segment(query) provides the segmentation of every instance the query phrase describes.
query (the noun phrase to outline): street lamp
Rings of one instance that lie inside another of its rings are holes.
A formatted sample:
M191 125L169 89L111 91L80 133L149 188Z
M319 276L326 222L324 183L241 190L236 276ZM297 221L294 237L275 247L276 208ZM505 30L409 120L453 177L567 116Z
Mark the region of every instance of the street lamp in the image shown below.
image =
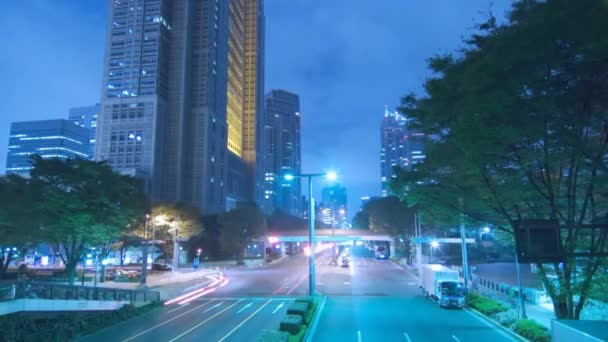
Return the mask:
M315 288L315 264L313 239L315 226L315 218L313 194L312 179L321 177L326 179L332 181L337 179L337 173L333 171L331 171L324 173L302 174L286 174L282 177L287 181L291 181L297 178L306 178L308 181L308 196L309 200L308 227L310 252L309 257L309 295L313 296L316 293Z
M439 243L437 241L433 240L430 245L431 246L430 255L430 262L432 265L433 261L433 253L434 249L439 247Z

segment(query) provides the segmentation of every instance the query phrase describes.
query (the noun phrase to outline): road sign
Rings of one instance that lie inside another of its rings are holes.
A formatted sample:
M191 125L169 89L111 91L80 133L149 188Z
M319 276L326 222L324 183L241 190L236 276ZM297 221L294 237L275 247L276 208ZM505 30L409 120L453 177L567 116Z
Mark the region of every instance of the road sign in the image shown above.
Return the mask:
M193 267L194 269L198 269L200 265L200 261L199 257L195 257L193 260Z

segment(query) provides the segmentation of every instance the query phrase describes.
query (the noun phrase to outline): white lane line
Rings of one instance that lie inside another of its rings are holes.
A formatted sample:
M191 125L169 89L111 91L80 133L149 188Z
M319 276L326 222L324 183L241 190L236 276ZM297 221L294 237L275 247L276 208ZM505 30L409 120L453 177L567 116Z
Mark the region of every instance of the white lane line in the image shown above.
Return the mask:
M358 342L361 342L362 340L362 338L360 330L357 331Z
M244 299L240 299L242 300L237 301L231 305L220 311L212 316L199 323L176 337L170 340L169 342L173 342L177 340L196 329L219 315L235 306Z
M186 307L191 303L186 303L188 304L180 305L179 307L169 310L168 313L171 313L177 311Z
M404 336L407 342L412 342L408 334L404 332Z
M269 299L268 301L250 315L223 337L217 342L221 342L225 340L249 320L252 318L271 302Z
M415 282L408 282L409 287L410 286L414 286L418 284Z
M240 313L246 309L252 306L253 302L251 302L247 304L242 308L238 311L236 312L239 313Z
M213 300L211 300L192 309L182 313L176 316L152 327L139 333L124 340L122 342L126 342L134 339L153 330L162 326L169 323L170 322L195 310L205 306L213 302Z
M280 303L272 313L273 314L275 314L280 308L284 306L284 302L282 303Z
M317 285L324 285L324 283L322 282L316 282Z
M221 302L209 308L202 313L206 313L222 305L225 302Z
M460 340L454 335L452 335L452 337L456 342L460 342Z
M348 285L352 283L349 282L348 281L344 282L344 285Z

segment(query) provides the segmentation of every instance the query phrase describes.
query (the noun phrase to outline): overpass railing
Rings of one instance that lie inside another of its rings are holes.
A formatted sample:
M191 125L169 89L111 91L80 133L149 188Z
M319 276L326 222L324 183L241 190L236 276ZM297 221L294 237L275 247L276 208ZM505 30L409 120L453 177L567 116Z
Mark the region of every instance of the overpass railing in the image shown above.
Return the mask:
M0 302L8 301L18 299L40 299L63 300L84 300L107 301L125 301L133 303L160 302L160 292L156 291L142 290L121 289L98 287L73 285L41 282L19 281L13 282L0 282Z

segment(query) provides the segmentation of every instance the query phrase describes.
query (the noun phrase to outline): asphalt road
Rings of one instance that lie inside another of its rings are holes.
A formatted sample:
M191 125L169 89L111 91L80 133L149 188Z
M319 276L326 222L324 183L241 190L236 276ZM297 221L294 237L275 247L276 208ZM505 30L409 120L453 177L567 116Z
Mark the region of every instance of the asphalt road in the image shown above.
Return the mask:
M169 305L136 318L132 319L88 337L82 338L81 341L224 341L256 341L262 333L263 329L276 329L293 299L285 298L206 298L196 300L184 305Z
M329 266L330 254L324 253L316 258L317 292L328 296L322 311L312 341L414 341L470 341L489 340L493 342L512 341L510 337L467 311L443 309L422 295L416 278L400 267L388 260L376 260L365 248L354 248L350 267ZM182 291L187 295L194 292L201 296L180 305L180 301L85 338L82 341L176 341L256 341L264 329L276 329L288 306L295 298L308 293L308 259L304 256L294 256L276 264L256 269L230 269L225 272L226 278L202 283L193 282Z

